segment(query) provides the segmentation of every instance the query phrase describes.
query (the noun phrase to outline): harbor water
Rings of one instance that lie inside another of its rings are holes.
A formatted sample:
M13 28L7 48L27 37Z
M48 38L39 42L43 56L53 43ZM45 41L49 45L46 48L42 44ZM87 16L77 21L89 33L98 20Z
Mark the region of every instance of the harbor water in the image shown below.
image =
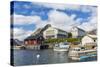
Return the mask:
M36 65L45 64L49 64L64 63L79 62L94 61L98 60L97 59L96 57L91 58L87 58L79 61L74 61L68 58L68 52L64 51L66 52L53 51L52 49L38 50L22 50L16 49L18 50L14 50L14 59L13 57L14 61L14 66L30 65Z

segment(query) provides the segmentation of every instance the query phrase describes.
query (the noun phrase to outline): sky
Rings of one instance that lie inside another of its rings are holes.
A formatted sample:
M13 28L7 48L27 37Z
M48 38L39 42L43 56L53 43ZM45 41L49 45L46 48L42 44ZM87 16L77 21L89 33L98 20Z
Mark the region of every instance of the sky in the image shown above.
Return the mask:
M11 24L11 29L13 30L14 34L14 38L16 39L23 40L28 36L33 33L36 29L44 27L46 24L50 24L54 27L64 30L69 32L70 31L72 27L76 26L86 31L90 31L96 29L97 27L97 7L95 6L85 5L81 5L67 4L63 4L47 3L32 2L18 1L15 1L11 2L11 17L13 20Z

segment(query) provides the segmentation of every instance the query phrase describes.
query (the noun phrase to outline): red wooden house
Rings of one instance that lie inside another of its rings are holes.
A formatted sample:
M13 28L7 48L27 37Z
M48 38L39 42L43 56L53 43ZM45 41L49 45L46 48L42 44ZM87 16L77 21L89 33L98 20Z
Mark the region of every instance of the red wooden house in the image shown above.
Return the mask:
M39 35L32 35L28 37L24 40L24 44L27 45L38 45L42 44L43 40L44 40L43 36L42 36L38 34Z
M42 44L42 43L44 40L43 33L47 28L51 26L52 25L48 24L46 26L41 29L40 28L36 30L38 31L35 31L32 35L28 37L24 40L24 44L29 45L37 45Z

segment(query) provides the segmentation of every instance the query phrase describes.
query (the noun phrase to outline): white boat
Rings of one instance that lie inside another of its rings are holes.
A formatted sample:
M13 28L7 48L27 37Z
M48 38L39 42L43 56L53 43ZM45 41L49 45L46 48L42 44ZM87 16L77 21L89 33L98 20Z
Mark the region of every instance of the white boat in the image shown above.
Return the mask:
M74 48L70 50L68 55L70 59L71 58L73 60L80 60L91 57L96 57L97 55L97 50L96 49L92 49L84 50L86 49L82 50L83 49L76 47L78 48Z
M68 51L69 47L69 43L67 42L62 43L64 42L62 42L58 44L55 44L54 49L54 51Z

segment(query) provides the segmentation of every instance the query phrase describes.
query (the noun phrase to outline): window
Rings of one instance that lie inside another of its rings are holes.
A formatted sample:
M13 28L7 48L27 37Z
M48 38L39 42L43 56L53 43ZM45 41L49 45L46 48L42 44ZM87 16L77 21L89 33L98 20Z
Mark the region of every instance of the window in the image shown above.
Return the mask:
M54 30L49 30L45 32L47 33L45 34L54 34Z
M56 36L53 35L49 35L51 36L46 36L46 38L54 38Z

